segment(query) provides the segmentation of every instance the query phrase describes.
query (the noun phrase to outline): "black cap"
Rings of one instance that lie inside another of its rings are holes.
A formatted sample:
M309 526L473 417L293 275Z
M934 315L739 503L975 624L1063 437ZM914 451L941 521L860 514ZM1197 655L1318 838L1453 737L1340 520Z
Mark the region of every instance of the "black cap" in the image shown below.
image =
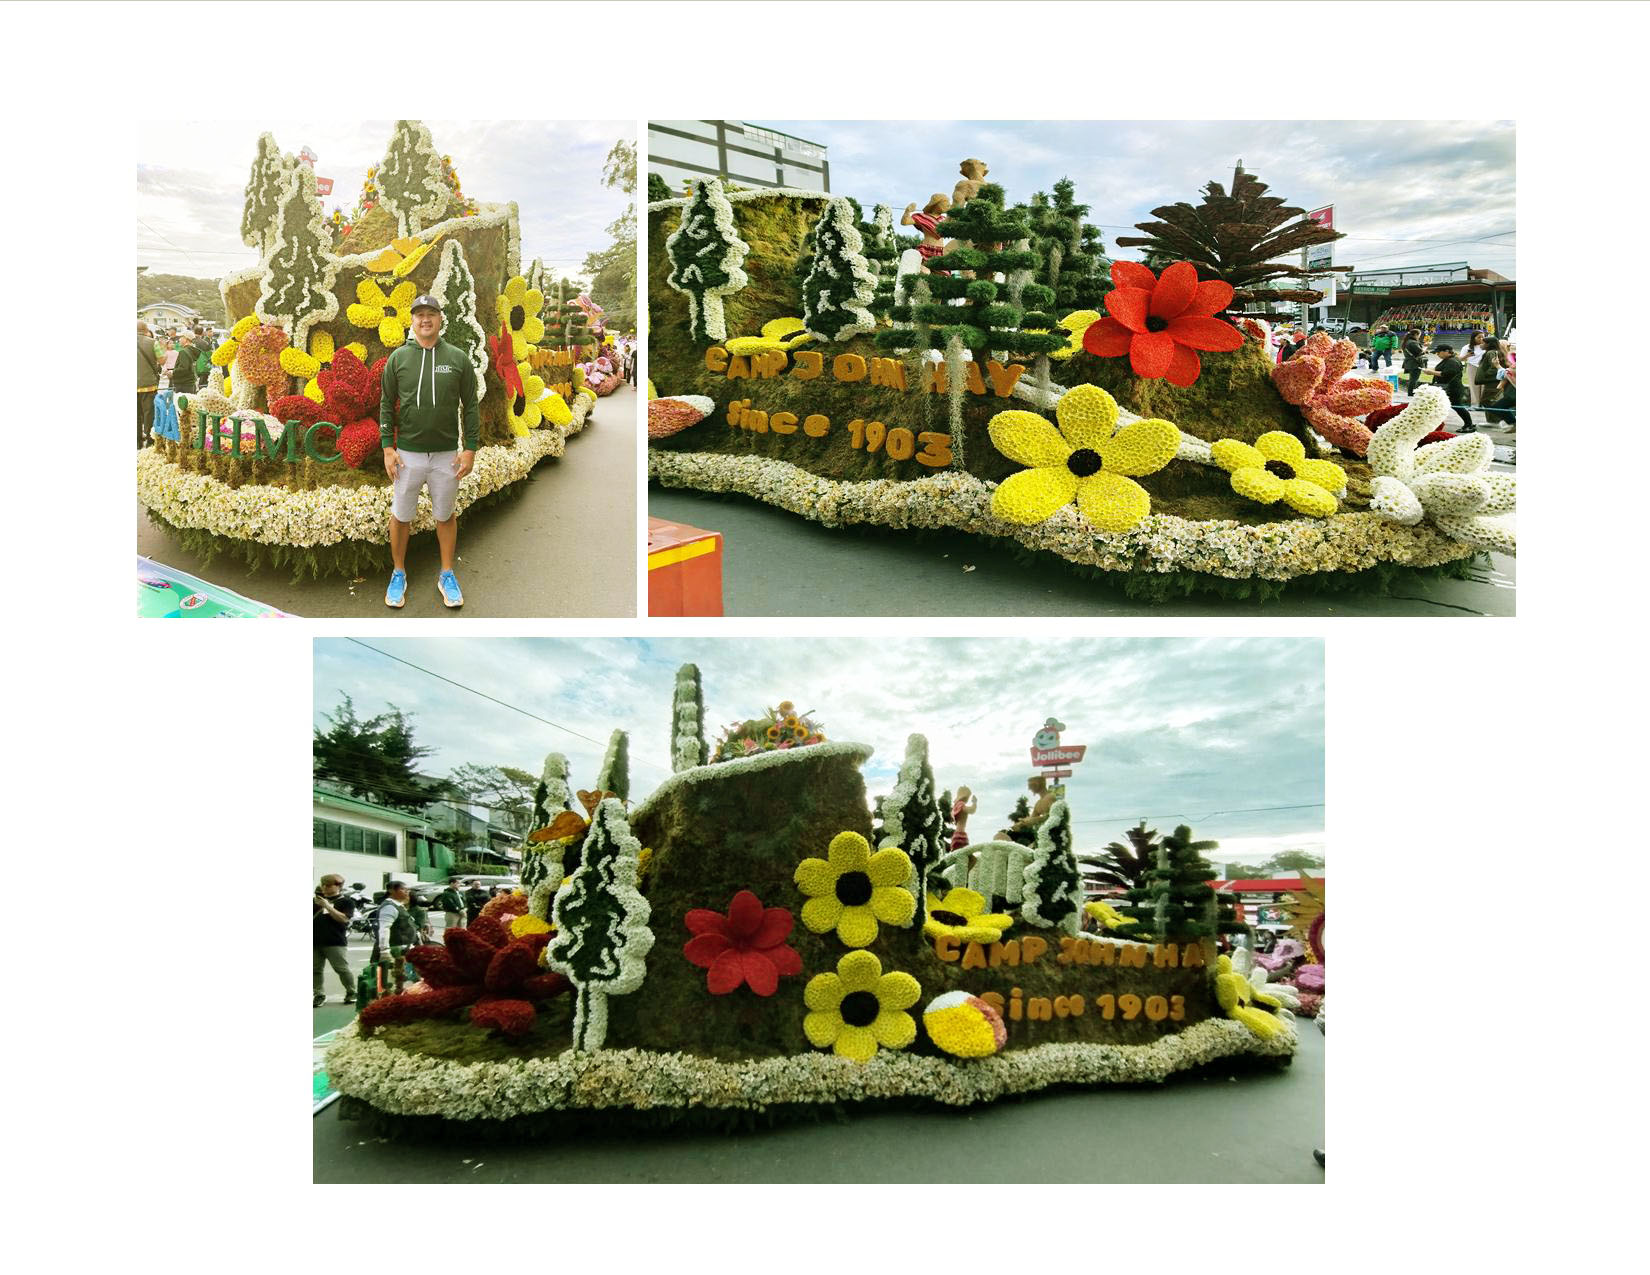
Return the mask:
M424 307L432 308L439 313L442 309L441 303L433 296L425 294L417 297L410 308L413 313Z

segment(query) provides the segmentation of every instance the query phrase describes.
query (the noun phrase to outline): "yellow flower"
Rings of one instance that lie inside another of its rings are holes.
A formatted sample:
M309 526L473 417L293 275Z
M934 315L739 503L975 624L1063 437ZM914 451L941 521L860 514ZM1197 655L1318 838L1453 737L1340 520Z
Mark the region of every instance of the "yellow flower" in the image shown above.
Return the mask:
M980 893L964 887L953 889L943 897L929 895L923 934L930 939L948 935L962 942L972 941L984 944L998 942L1012 923L1012 917L1005 914L990 914L986 912L987 901Z
M883 973L879 959L871 952L857 951L842 956L835 973L816 974L806 985L803 999L810 1012L804 1017L804 1034L818 1048L832 1047L837 1055L862 1063L870 1060L879 1048L902 1049L913 1043L916 1033L914 1017L905 1011L921 997L921 987L911 975L901 972Z
M405 341L412 303L417 294L416 284L405 279L386 295L377 280L364 277L357 286L358 303L349 305L347 312L348 321L355 326L377 331L381 345L393 349Z
M1106 930L1114 930L1138 924L1137 918L1125 916L1110 905L1099 901L1084 903L1083 912L1093 918Z
M518 363L517 368L524 390L523 395L516 395L513 391L508 394L508 416L512 430L519 436L526 436L530 430L541 423L544 416L538 399L545 393L545 383L539 376L532 374L528 363Z
M1136 421L1117 431L1117 405L1109 393L1092 385L1080 385L1064 393L1056 407L1059 431L1041 416L1024 410L1001 411L987 425L993 442L1006 457L1031 468L1009 476L992 495L991 511L1003 520L1025 525L1040 523L1075 499L1082 514L1096 530L1115 533L1130 530L1150 512L1150 496L1133 478L1159 471L1173 459L1180 444L1179 430L1169 421L1156 418Z
M302 378L306 381L302 393L317 403L324 401L324 393L315 379L320 369L333 361L337 349L333 336L325 330L317 330L311 334L308 353L289 346L282 349L279 356L280 367L290 376ZM365 363L367 351L363 343L353 342L343 348L350 350Z
M912 876L912 862L902 850L888 845L872 854L866 838L846 830L832 839L828 848L828 859L804 858L793 878L808 899L800 913L805 927L818 934L834 929L845 946L864 948L876 939L879 922L896 926L908 926L915 913L915 898L903 885Z
M518 360L525 359L531 346L543 338L545 330L543 322L539 315L544 303L541 290L529 288L524 277L516 276L509 280L503 294L497 298L497 308L501 322L512 336L515 356Z
M1218 1003L1227 1016L1242 1023L1258 1036L1269 1038L1284 1034L1288 1030L1282 1019L1275 1015L1252 1007L1253 1002L1275 1009L1281 1007L1281 1002L1254 989L1251 983L1234 969L1229 956L1223 954L1217 959L1215 989Z
M564 428L572 423L572 410L559 393L552 392L537 403L543 418L553 425Z
M1244 498L1263 504L1273 504L1281 499L1297 512L1315 517L1327 517L1337 510L1337 494L1347 486L1346 472L1330 461L1307 459L1302 441L1280 430L1263 433L1252 446L1235 439L1220 439L1211 446L1212 459L1231 474L1231 489Z
M732 355L747 355L769 351L788 351L816 339L814 334L807 331L802 319L792 317L774 319L763 325L760 336L735 337L725 342L723 347Z
M396 278L403 278L411 273L445 232L440 232L427 241L410 237L395 240L367 264L367 269L376 273L389 273Z
M227 340L212 353L210 361L213 365L227 369L233 365L240 340L260 324L255 314L246 316L234 324Z
M529 914L515 916L510 923L510 932L513 938L524 937L531 934L548 933L553 933L555 927L551 923Z
M1091 310L1079 310L1061 319L1058 327L1070 334L1067 346L1050 354L1051 360L1064 361L1083 351L1083 339L1087 328L1102 317L1099 312Z

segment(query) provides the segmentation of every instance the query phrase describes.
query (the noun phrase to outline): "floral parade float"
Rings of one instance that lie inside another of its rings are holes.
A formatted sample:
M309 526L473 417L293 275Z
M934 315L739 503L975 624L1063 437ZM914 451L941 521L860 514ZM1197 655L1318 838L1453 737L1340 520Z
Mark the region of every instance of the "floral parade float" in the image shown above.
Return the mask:
M1195 590L1267 596L1294 582L1379 589L1415 570L1462 573L1483 548L1512 553L1510 477L1482 501L1395 501L1368 453L1374 430L1364 420L1390 404L1390 383L1350 376L1358 354L1350 342L1315 337L1305 360L1274 366L1261 303L1318 296L1289 286L1304 270L1278 261L1335 232L1319 226L1240 169L1230 191L1211 181L1202 203L1162 206L1139 240L1151 265L1107 259L1069 180L1016 206L980 175L931 200L922 238L899 236L890 208L804 190L724 190L716 179L649 205L649 475L656 484L757 499L830 526L865 525L984 536L1063 559L1145 598ZM1492 537L1462 532L1485 512L1503 520Z
M414 298L428 293L443 302L443 339L467 353L480 390L480 443L473 470L459 485L456 507L460 513L514 492L542 459L563 456L567 437L586 427L596 398L578 365L599 353L587 327L546 323L572 285L553 281L537 260L523 271L517 205L477 203L463 194L449 158L438 155L428 129L416 121L399 121L381 164L370 170L355 210L323 219L314 170L298 157L281 153L270 133L261 136L246 191L241 233L260 263L219 281L231 332L213 354L209 383L199 394L179 396L179 431L137 454L139 500L151 518L208 560L219 552L293 568L295 574L353 573L383 564L391 493L377 437L380 373L389 352L408 339ZM432 530L433 513L425 493L412 530Z
M326 1066L352 1115L400 1132L436 1129L505 1137L553 1128L687 1121L731 1125L871 1101L929 1102L954 1107L1060 1086L1154 1082L1209 1063L1284 1066L1297 1043L1287 1006L1219 953L1217 937L1236 930L1229 901L1207 885L1214 873L1188 828L1163 841L1128 909L1127 934L1087 923L1067 803L1052 800L1029 845L980 841L953 852L923 735L910 735L893 787L871 807L861 769L872 748L825 737L788 703L730 730L716 753L706 736L698 668L688 664L678 673L671 732L672 776L640 801L630 802L626 735L616 731L592 790L575 792L564 756L547 757L525 848L521 893L491 901L479 922L408 954L426 986L373 1002L330 1050ZM790 739L745 749L758 723L797 720Z

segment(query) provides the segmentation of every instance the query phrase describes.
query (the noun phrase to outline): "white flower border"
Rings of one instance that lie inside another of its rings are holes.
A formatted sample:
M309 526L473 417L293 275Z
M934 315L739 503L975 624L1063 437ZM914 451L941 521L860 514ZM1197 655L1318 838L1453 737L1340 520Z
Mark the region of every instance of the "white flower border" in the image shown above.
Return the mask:
M472 1063L438 1059L397 1049L378 1037L362 1038L353 1022L326 1054L325 1067L338 1091L397 1115L496 1120L551 1110L695 1107L758 1110L777 1104L818 1104L894 1098L927 1098L950 1106L964 1106L1063 1084L1128 1084L1161 1082L1186 1069L1232 1057L1287 1058L1299 1045L1293 1028L1268 1041L1231 1019L1209 1019L1147 1045L1051 1043L961 1062L884 1050L862 1065L826 1052L726 1063L687 1054L630 1049L580 1053L571 1049L554 1058Z
M763 752L751 756L699 766L678 772L665 780L629 813L631 827L652 812L666 795L681 787L743 775L801 760L816 760L828 757L849 756L862 765L875 751L867 745L842 741L828 741L823 743Z
M350 539L385 545L392 492L389 486L352 487L336 486L297 491L277 486L245 484L236 489L215 476L185 470L151 447L137 454L137 492L140 503L171 525L264 544L311 547L337 544ZM477 500L525 478L542 459L564 455L566 438L585 427L591 400L579 397L568 428L543 427L507 444L479 447L473 471L459 483L454 512L461 513ZM432 531L436 523L427 491L420 495L412 532Z
M438 269L431 286L433 296L444 301L455 274L461 274L464 288L462 299L465 303L457 315L445 316L444 331L454 325L470 328L476 339L470 361L475 371L478 401L486 396L485 374L489 365L487 338L476 311L477 297L473 275L460 243L455 239L446 241L442 248Z
M1043 915L1040 910L1043 901L1038 892L1043 866L1057 850L1050 829L1064 824L1069 846L1070 832L1070 812L1065 800L1058 800L1051 807L1047 817L1037 830L1033 849L1021 872L1022 882L1021 918L1028 924L1045 928L1057 928L1074 937L1078 933L1084 900L1080 883L1067 897L1072 904L1072 912L1064 921L1058 922Z
M1005 539L1085 565L1109 571L1192 571L1225 578L1286 580L1316 572L1365 570L1385 561L1413 567L1433 566L1469 557L1478 550L1426 526L1407 527L1387 521L1377 512L1344 512L1325 519L1302 518L1252 525L1230 520L1197 521L1155 512L1126 533L1096 533L1071 505L1032 527L1003 522L990 512L990 495L996 486L963 471L947 471L915 479L834 480L774 458L648 449L649 476L664 485L743 494L830 526L859 524L956 530Z

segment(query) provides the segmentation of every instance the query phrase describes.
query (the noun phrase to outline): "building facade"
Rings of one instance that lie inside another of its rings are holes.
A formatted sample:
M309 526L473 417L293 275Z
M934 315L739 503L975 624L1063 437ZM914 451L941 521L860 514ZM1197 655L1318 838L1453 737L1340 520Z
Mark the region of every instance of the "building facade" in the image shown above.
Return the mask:
M380 891L391 878L417 879L419 844L427 840L428 825L424 818L318 788L313 792L312 835L312 862L315 879L332 872L343 875L347 883L361 882L371 891Z
M712 176L744 187L805 189L830 192L829 165L824 145L741 121L715 120L649 121L647 167L649 173L657 173L674 192L683 193L696 181Z
M137 318L146 323L154 330L160 332L171 332L193 327L202 321L201 314L182 303L156 302L138 308Z

